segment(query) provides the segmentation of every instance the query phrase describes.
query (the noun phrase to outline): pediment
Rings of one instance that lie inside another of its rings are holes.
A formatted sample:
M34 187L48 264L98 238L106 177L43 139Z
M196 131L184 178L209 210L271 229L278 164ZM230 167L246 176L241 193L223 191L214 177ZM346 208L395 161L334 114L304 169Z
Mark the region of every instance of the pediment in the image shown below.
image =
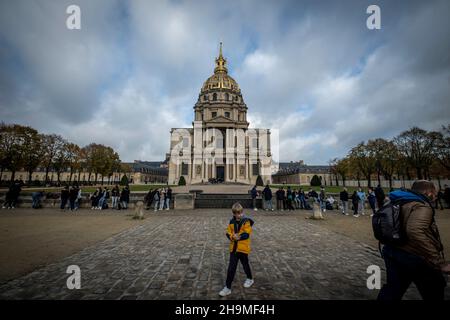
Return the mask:
M205 122L209 123L234 123L234 121L229 118L222 116L218 116L208 121Z

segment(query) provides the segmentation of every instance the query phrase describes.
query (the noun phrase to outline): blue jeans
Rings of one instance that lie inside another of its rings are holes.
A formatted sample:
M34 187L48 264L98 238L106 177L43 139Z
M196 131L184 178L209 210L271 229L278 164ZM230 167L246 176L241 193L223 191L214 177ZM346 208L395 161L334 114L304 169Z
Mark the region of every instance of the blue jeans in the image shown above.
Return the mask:
M270 200L265 200L265 209L268 209L273 210L273 208L272 199L268 199Z
M425 262L421 257L393 247L385 245L382 251L386 266L387 282L380 291L378 296L378 300L400 300L412 282L415 284L423 300L444 300L444 289L446 285L446 281L441 271L434 269Z

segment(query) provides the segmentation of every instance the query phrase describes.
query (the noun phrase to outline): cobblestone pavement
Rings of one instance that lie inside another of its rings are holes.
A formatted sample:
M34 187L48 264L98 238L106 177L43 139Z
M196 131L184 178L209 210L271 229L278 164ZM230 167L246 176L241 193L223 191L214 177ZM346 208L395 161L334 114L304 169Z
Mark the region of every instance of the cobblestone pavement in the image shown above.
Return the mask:
M228 241L223 233L231 215L229 210L205 210L198 210L149 213L144 224L132 228L60 261L37 270L27 275L4 284L0 288L0 298L5 299L223 299L217 295L224 285L228 260ZM374 299L379 291L366 289L367 266L378 265L383 269L383 263L376 250L342 235L330 231L321 226L311 224L308 220L294 213L269 213L259 211L250 215L255 221L250 261L256 284L246 290L242 285L246 277L240 264L233 284L232 294L225 299ZM69 265L78 265L81 270L81 290L69 290L66 286L67 275L66 270ZM412 287L404 298L414 299L418 297L416 290ZM386 278L383 270L382 281Z

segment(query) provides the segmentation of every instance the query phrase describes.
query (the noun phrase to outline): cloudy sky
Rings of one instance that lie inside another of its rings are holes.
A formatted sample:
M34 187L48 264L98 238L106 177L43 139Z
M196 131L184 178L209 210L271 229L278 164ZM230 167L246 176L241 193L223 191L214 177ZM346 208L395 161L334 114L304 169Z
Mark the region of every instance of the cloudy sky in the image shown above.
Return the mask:
M219 1L178 1L60 0L0 0L0 121L29 125L45 133L56 133L81 146L94 142L110 145L117 150L124 161L143 160L162 160L169 147L170 127L191 127L193 118L193 108L203 82L213 73L214 59L218 54L219 42L223 42L230 75L236 79L242 90L251 127L279 130L281 161L303 160L308 164L326 164L330 158L345 156L349 149L360 141L378 137L390 138L415 125L430 131L450 122L450 1L274 1L265 0ZM66 29L66 7L76 3L81 9L81 30ZM366 28L367 8L372 3L381 7L381 30L370 30Z

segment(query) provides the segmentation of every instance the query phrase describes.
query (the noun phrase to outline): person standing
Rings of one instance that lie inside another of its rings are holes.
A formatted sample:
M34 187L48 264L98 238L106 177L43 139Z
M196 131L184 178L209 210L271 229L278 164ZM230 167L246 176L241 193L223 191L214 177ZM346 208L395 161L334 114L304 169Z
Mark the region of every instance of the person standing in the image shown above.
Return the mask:
M375 214L376 210L376 205L377 199L376 201L376 196L373 189L370 187L369 186L368 193L368 201L372 211L371 217Z
M299 191L300 207L302 209L307 209L306 198L304 191L301 188Z
M112 209L118 209L118 204L120 196L120 190L118 185L116 184L114 188L113 188L111 192L112 204Z
M164 209L165 200L166 196L166 191L163 187L163 189L161 189L160 196L160 205L159 209L160 211Z
M347 210L348 210L348 206L349 196L347 190L348 189L344 187L342 191L340 193L340 198L342 213L344 215L348 215Z
M160 190L158 189L156 189L153 196L154 208L155 213L158 209L160 200Z
M268 184L267 184L262 193L264 197L265 204L265 208L266 212L270 208L271 211L274 211L272 201L272 196L273 198L272 192Z
M168 187L166 195L165 202L166 210L169 210L170 208L170 204L172 197L172 189L169 187Z
M286 194L286 198L287 208L289 211L294 210L294 209L292 205L293 197L293 193L290 187L291 186L288 186Z
M78 196L78 188L77 190L76 186L73 186L69 188L69 200L70 210L73 211L75 210L75 206L76 200Z
M359 217L358 209L360 201L360 199L356 190L355 190L352 195L351 197L352 201L353 211L353 216L355 217Z
M379 292L378 300L401 300L411 283L414 283L423 300L444 300L444 290L447 282L442 273L450 273L450 264L445 262L443 251L443 247L435 220L435 212L431 203L436 199L436 189L432 182L424 180L418 180L413 183L410 191L392 191L389 196L391 201L402 203L400 214L402 218L402 227L406 241L398 245L388 244L384 245L382 250L386 268L387 280Z
M225 287L219 292L219 296L226 296L231 294L231 286L234 279L237 267L239 261L241 261L244 271L247 277L244 283L244 287L248 288L253 285L254 281L253 279L248 257L250 250L250 236L252 232L252 227L254 223L252 219L248 218L243 215L243 206L239 203L235 203L232 207L233 218L229 222L226 232L226 235L230 242L229 248L230 254L229 262Z
M358 214L365 215L364 209L365 205L366 195L362 188L359 188L358 191L358 196L360 200L359 199L358 208Z
M127 210L130 197L130 193L128 185L124 187L121 193L120 202L121 200L122 208Z
M449 209L450 209L450 188L446 183L444 186L444 199L446 203L446 208Z
M82 197L82 192L81 187L78 186L77 188L78 192L76 201L75 208L77 210L81 207Z
M320 194L319 193L319 198L320 208L322 212L325 212L326 210L326 195L324 187L321 187Z
M65 186L61 191L61 197L60 195L61 201L60 208L61 210L65 210L66 205L70 195L69 191L69 187L67 186Z
M277 191L276 193L277 203L277 209L283 211L284 209L283 200L284 202L284 193L283 188L280 187Z
M375 191L375 195L377 203L378 209L382 208L384 204L385 198L386 197L384 191L381 187L380 184L378 184L374 191Z
M254 211L257 211L258 210L256 206L256 200L258 193L256 185L253 185L255 186L251 189L251 193L252 203Z

